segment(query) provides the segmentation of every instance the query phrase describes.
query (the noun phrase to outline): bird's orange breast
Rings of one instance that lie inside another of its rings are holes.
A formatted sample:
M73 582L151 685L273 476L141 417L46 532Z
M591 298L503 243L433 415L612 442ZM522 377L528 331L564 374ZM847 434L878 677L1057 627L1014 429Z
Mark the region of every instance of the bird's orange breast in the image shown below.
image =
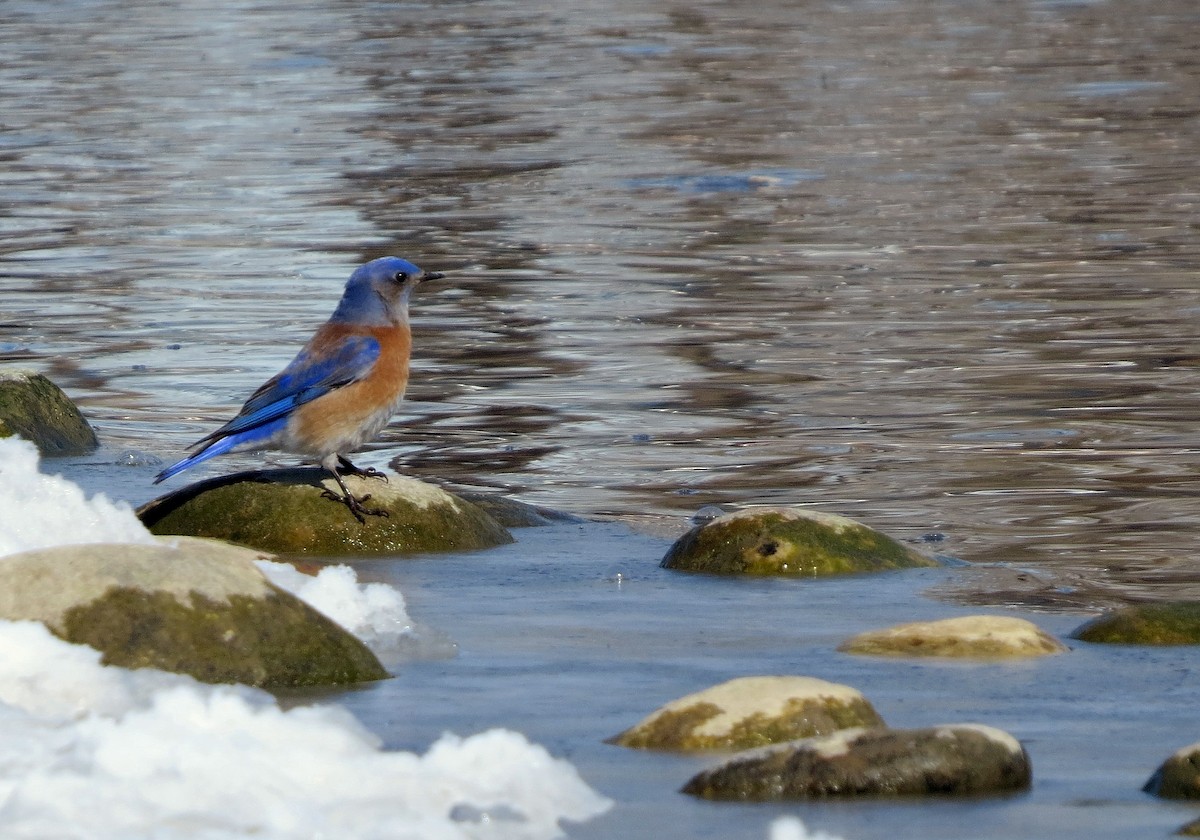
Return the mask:
M289 436L304 449L318 455L351 450L378 432L394 412L406 389L411 347L411 334L407 324L393 327L347 328L332 330L320 337L323 341L338 342L350 334L372 336L379 342L380 355L366 376L307 403L296 410L288 427Z

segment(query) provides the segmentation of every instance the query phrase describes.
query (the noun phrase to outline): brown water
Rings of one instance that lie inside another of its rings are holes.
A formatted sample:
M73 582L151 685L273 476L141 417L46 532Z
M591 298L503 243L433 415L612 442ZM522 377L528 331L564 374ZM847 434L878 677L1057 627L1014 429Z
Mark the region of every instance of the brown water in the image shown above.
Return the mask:
M999 563L961 596L992 603L1091 605L1132 598L1199 594L1197 444L1200 174L1200 10L1192 2L922 2L300 3L142 4L103 0L57 6L9 2L0 7L0 343L4 356L45 369L82 401L109 447L173 459L282 365L329 310L354 263L395 252L453 278L415 301L416 370L406 411L367 460L461 485L505 488L538 503L635 518L671 532L703 504L808 503L855 516L905 539L940 533L936 549L979 563Z

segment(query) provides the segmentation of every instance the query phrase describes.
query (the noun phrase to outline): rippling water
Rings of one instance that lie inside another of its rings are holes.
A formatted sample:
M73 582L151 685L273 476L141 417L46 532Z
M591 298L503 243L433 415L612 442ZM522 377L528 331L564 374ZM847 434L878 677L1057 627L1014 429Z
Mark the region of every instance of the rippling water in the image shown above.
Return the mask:
M0 7L6 55L0 65L0 351L46 370L83 402L110 450L136 449L168 459L229 414L327 315L354 263L395 252L453 277L414 302L417 347L410 403L368 460L468 486L498 487L578 511L656 519L715 503L790 502L827 506L909 539L936 532L940 549L971 561L1007 563L960 597L1048 605L1200 592L1194 553L1200 510L1196 437L1200 113L1199 12L1190 1L750 3L161 3L101 0L56 5L13 2Z
M651 534L579 539L634 573L628 593L572 553L571 534L528 535L481 567L477 558L378 564L373 574L408 586L418 612L462 643L458 661L412 665L405 677L340 697L393 746L492 720L535 733L621 801L613 817L581 831L658 837L681 824L696 836L762 836L764 809L711 808L674 797L681 759L618 755L598 742L656 702L754 668L820 674L864 687L898 723L927 724L930 710L1005 725L1033 745L1038 782L1030 799L934 807L831 805L808 810L852 836L959 836L963 824L981 825L981 836L1133 836L1190 818L1135 793L1156 759L1183 744L1191 670L1174 651L1082 650L1056 663L993 671L851 662L830 652L846 624L911 614L917 583L906 578L837 582L801 594L791 581L724 584L645 570L693 510L709 504L802 503L837 511L974 564L935 578L949 600L1065 611L1044 619L1064 633L1084 610L1131 598L1200 597L1196 328L1200 307L1200 9L1189 0L842 0L838 2L312 2L80 0L49 5L0 2L0 359L44 369L82 403L105 444L98 456L67 464L80 482L136 503L152 497L155 468L222 421L328 316L353 265L390 252L451 276L413 302L417 344L409 403L363 461L466 487L500 488L533 502L632 521ZM260 463L247 455L212 467L225 471ZM1095 725L1116 738L1095 756Z

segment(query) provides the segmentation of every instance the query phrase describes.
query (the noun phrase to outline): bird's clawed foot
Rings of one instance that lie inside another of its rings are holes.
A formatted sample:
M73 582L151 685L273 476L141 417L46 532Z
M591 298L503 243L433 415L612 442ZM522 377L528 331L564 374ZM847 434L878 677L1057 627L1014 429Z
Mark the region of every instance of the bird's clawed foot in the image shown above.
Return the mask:
M372 498L370 493L357 498L347 491L343 496L328 489L323 489L322 497L343 503L361 524L365 524L365 516L373 516L390 517L389 511L381 508L367 508L363 504Z
M343 476L350 475L360 477L382 479L385 483L389 481L387 474L373 467L363 468L359 468L343 456L338 456L338 473Z
M386 510L379 508L367 508L363 504L372 498L369 493L356 498L348 489L343 479L343 475L351 475L382 478L386 481L386 475L372 468L362 469L355 466L347 459L337 455L338 461L336 468L326 461L324 465L332 474L341 492L341 496L326 487L321 496L343 503L360 523L365 525L365 516L376 516L387 517L391 514Z

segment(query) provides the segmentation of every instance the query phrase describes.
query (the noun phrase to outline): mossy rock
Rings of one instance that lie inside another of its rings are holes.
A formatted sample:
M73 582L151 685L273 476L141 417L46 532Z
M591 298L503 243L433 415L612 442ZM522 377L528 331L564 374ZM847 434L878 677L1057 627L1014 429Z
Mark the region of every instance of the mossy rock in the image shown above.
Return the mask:
M926 622L907 623L890 628L862 633L844 642L837 650L862 655L991 659L1005 659L1042 656L1066 652L1067 647L1029 621L1009 616L973 615Z
M389 516L366 516L361 524L342 502L323 496L324 491L341 494L331 476L317 467L246 472L204 481L150 502L136 512L144 524L156 535L180 534L218 539L284 555L308 554L322 556L400 554L489 548L514 541L510 533L482 509L431 484L391 474L387 479L350 476L343 480L356 496L371 495L367 506L386 510Z
M31 551L0 558L5 585L0 591L0 617L10 620L38 620L66 641L89 645L103 652L104 663L130 668L147 667L187 674L209 683L241 683L268 688L352 683L384 678L388 675L373 653L356 637L293 595L271 584L253 562L266 556L259 552L215 542L180 538L155 545L107 544L67 546Z
M1200 800L1200 742L1181 749L1164 761L1142 788L1143 791L1162 798L1188 800Z
M670 702L628 730L612 738L610 742L624 747L685 751L710 750L740 750L832 732L847 728L883 726L883 721L868 701L854 688L808 677L763 676L738 678Z
M1200 645L1200 602L1182 601L1131 605L1108 612L1086 623L1072 633L1072 637L1083 641L1095 643L1148 645Z
M1196 819L1182 826L1175 834L1179 836L1200 836L1200 819Z
M1006 793L1029 788L1032 774L1027 753L1016 739L999 729L970 724L915 729L884 729L848 730L831 735L800 740L738 754L721 765L697 774L682 789L684 793L712 800L763 801L864 797L922 796L971 796Z
M85 454L94 450L99 445L95 433L74 403L52 382L43 375L22 369L4 368L0 370L0 438L16 435L32 442L44 456L65 456Z
M800 508L754 508L721 516L692 529L673 544L660 564L666 568L706 573L806 577L870 572L915 567L937 566L936 562L869 527L842 516Z

